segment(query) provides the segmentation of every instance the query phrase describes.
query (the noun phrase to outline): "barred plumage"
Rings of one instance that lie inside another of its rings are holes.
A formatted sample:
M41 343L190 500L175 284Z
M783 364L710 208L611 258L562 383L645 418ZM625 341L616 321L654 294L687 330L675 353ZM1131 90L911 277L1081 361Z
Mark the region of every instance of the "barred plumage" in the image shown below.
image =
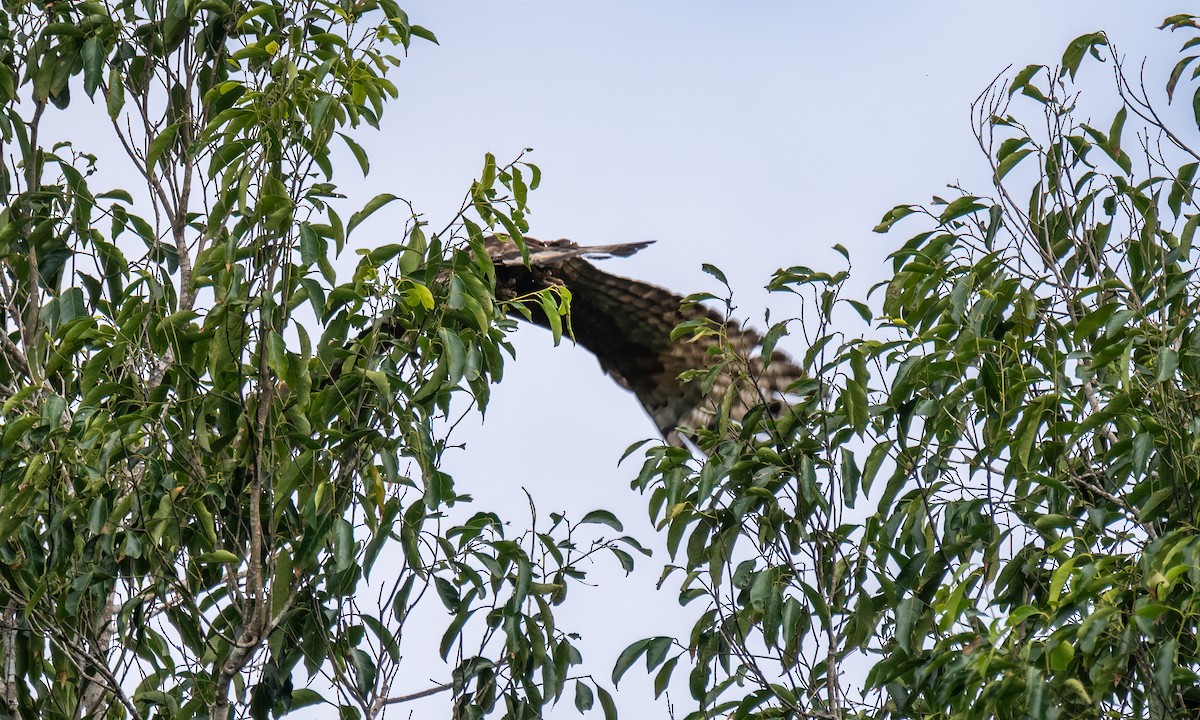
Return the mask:
M679 427L701 428L711 425L720 403L734 384L739 395L731 404L731 418L741 421L748 409L763 402L779 402L790 384L802 377L802 371L782 353L775 352L767 368L756 354L763 339L757 332L730 321L701 305L681 306L683 298L661 287L606 273L587 260L628 256L650 245L646 242L599 246L581 246L566 240L543 242L526 238L530 264L526 267L514 244L504 237L488 237L487 250L496 267L498 299L512 299L557 284L571 290L571 322L576 341L596 356L603 370L621 386L632 391L668 442L682 444ZM740 372L722 373L706 396L699 381L680 383L679 374L712 364L711 350L721 344L718 336L671 341L671 332L679 323L700 318L707 318L715 328L723 329L734 355L750 359ZM539 308L531 308L534 322L545 327L549 324Z

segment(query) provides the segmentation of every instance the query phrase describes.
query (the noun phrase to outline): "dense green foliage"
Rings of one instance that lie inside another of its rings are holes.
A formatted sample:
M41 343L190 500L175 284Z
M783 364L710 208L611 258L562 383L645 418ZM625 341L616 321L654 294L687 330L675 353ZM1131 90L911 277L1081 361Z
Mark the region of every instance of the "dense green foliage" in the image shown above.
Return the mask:
M406 205L388 193L352 206L333 182L345 159L367 172L370 160L353 136L376 124L397 91L388 76L412 43L435 39L391 2L89 1L3 4L0 28L0 550L0 718L268 718L319 703L323 713L372 718L416 698L446 691L454 717L538 718L571 687L575 706L615 714L610 694L577 668L580 653L553 613L592 556L611 551L628 570L637 542L587 533L584 525L621 526L605 511L520 532L486 509L472 513L441 465L451 414L483 406L503 367L507 308L497 301L482 234L495 227L520 241L536 167L487 159L460 212L436 235L408 207L405 232L361 249L356 267L338 263L364 219ZM690 638L653 637L631 645L616 663L614 682L643 658L661 694L676 673L687 673L697 718L1190 718L1200 709L1200 342L1195 181L1200 162L1199 20L1177 15L1164 26L1190 35L1166 93L1191 96L1195 119L1159 114L1156 94L1131 81L1099 33L1072 42L1058 67L1029 66L976 101L975 132L991 164L994 188L892 209L877 230L921 226L892 256L892 275L872 300L846 297L847 274L781 269L770 288L805 298L807 314L768 329L763 357L787 336L807 374L784 409L766 401L739 425L724 417L692 434L702 452L651 446L637 480L664 535L683 603L700 609ZM425 623L430 606L448 622L436 651L446 663L444 684L410 687L420 652L402 645L406 624ZM1116 71L1104 123L1083 118L1075 75L1106 70ZM755 367L728 347L694 382ZM723 324L695 322L680 332L722 335ZM561 294L537 298L553 317Z
M632 645L617 664L617 679L643 655L661 690L676 668L688 668L698 718L1192 718L1200 711L1200 300L1195 239L1200 213L1194 190L1200 159L1200 91L1194 81L1200 25L1195 16L1177 16L1163 26L1190 34L1166 92L1195 101L1196 116L1161 115L1151 92L1128 77L1102 33L1083 36L1069 46L1058 69L1031 65L982 95L974 106L977 137L992 166L994 186L987 196L960 190L927 206L899 205L876 230L921 226L891 257L893 276L878 288L876 312L843 297L846 274L824 275L799 267L779 272L771 287L808 296L811 315L789 323L811 379L798 385L792 413L763 409L743 425L699 434L706 459L668 448L651 448L639 479L683 577L680 601L702 607L690 639L652 638ZM1076 92L1077 73L1112 73L1115 91L1107 98ZM873 326L856 334L841 308L854 310ZM1086 101L1109 116L1097 124L1078 108ZM746 372L739 357L721 357L727 372ZM782 322L768 333L768 346L790 328Z
M0 716L30 718L266 718L319 702L324 716L379 717L388 706L445 689L458 717L535 717L562 694L580 654L553 617L583 559L616 547L556 516L547 527L510 537L495 513L468 513L441 465L450 402L483 405L503 366L505 310L493 300L494 271L481 247L484 230L496 226L519 238L537 168L519 163L499 167L489 155L459 214L436 236L408 213L406 232L364 249L351 277L339 277L333 262L365 217L404 206L381 194L345 218L334 180L337 156L368 169L368 158L350 133L377 122L396 89L386 75L413 42L434 40L393 3L89 0L82 2L5 2L0 17L0 194L0 429ZM439 650L446 664L444 685L410 687L439 672L426 663L414 674L399 644L406 622L431 603L448 622ZM602 689L571 683L586 708L596 693L610 715L612 700ZM603 512L582 521L620 526ZM50 127L87 130L56 139Z

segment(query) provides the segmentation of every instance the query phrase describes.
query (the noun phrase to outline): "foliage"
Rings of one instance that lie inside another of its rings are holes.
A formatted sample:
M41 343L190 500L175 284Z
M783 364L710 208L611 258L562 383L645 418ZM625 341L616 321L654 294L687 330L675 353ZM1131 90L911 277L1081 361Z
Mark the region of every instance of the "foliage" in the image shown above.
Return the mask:
M650 638L631 646L617 663L617 679L643 655L661 693L681 657L694 656L689 687L701 708L688 717L1194 718L1200 705L1200 514L1200 295L1195 238L1200 216L1195 191L1200 120L1161 115L1145 86L1132 82L1101 33L1073 41L1057 70L1034 64L984 93L974 105L977 137L994 173L990 197L960 190L927 206L903 205L889 211L877 231L920 222L922 229L895 252L874 330L865 338L848 337L842 307L872 318L865 305L841 298L845 273L828 276L801 267L779 272L771 288L807 295L813 317L790 323L804 331L802 364L811 378L796 386L790 413L765 404L742 425L696 432L704 459L667 448L651 448L637 484L645 490L683 580L679 600L703 605L690 639ZM1103 69L1088 57L1112 63L1115 113L1102 123L1085 120L1075 76ZM1166 88L1169 97L1189 90L1200 109L1195 77L1200 20L1188 15L1169 18L1163 26L1191 34ZM738 357L718 357L727 372L746 372ZM770 345L789 329L783 322L767 333ZM853 687L854 668L870 668L860 687Z
M319 702L344 718L377 717L395 703L446 690L458 717L534 717L562 695L580 655L552 613L590 555L616 547L562 517L509 538L495 513L465 514L451 478L440 470L452 398L482 408L503 367L505 309L493 301L494 273L482 248L484 229L499 226L519 241L537 169L519 162L499 167L490 155L460 214L435 235L413 214L403 235L364 250L350 277L339 277L333 262L361 222L397 199L381 194L348 216L333 179L339 145L367 172L369 159L350 133L378 121L397 90L386 74L414 41L435 39L391 2L298 2L85 0L41 3L5 2L0 17L0 193L0 413L0 716L30 718L267 718ZM439 653L454 664L443 684L417 692L404 686L403 628L438 600L449 616ZM114 178L132 178L138 187L109 187ZM605 513L583 521L620 525ZM607 714L612 699L596 685Z

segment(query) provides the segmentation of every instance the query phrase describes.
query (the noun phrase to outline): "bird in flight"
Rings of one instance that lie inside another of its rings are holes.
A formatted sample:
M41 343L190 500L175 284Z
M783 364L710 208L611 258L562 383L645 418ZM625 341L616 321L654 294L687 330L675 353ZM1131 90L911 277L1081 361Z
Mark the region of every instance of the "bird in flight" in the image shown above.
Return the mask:
M501 301L518 299L554 285L570 290L570 321L575 341L596 356L602 369L620 385L633 393L669 444L683 445L684 436L678 428L704 428L714 424L718 407L730 392L737 392L730 405L730 418L740 421L750 408L763 404L777 406L790 385L804 376L802 370L782 353L774 352L768 364L756 353L763 340L759 334L700 304L683 304L683 298L661 287L607 273L589 261L629 256L649 246L649 242L582 247L568 240L540 241L525 237L528 263L514 242L503 236L489 236L484 244L496 270L496 297ZM749 362L720 374L706 394L699 381L684 382L679 379L684 372L709 367L721 352L722 334L734 355ZM671 340L671 333L678 324L697 319L721 332ZM539 306L530 305L530 321L549 328L550 322Z

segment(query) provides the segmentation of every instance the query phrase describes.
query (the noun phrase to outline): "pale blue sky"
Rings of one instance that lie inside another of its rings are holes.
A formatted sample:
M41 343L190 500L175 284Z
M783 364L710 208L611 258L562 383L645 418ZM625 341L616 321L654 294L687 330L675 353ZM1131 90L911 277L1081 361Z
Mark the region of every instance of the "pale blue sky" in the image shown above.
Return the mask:
M1104 29L1131 60L1151 53L1147 78L1160 89L1182 39L1155 29L1164 16L1191 8L1184 2L1089 0L858 2L853 3L626 1L591 3L546 0L511 2L425 0L405 4L412 19L437 33L441 47L418 44L395 77L402 93L379 135L365 138L375 169L360 189L363 200L384 189L409 198L436 228L453 212L489 150L503 161L528 146L544 172L543 188L533 195L532 236L596 243L654 239L659 243L631 260L610 262L607 269L687 292L715 289L699 264L712 261L728 273L743 317L760 320L770 298L760 289L775 268L795 264L840 269L840 259L827 249L836 242L851 249L863 288L881 279L882 260L901 239L871 234L882 214L895 203L924 201L956 180L986 192L988 171L970 132L968 105L1007 65L1055 64L1071 38ZM552 348L548 334L532 328L517 335L518 356L495 391L485 424L470 423L456 435L467 449L450 458L449 469L482 506L505 505L519 519L526 487L538 500L540 513L612 508L639 538L653 543L642 498L627 489L639 463L615 466L626 445L655 433L633 398L602 376L592 356L571 347ZM634 639L672 629L686 634L692 613L678 609L672 584L656 595L652 589L665 558L659 552L627 580L612 566L595 568L598 587L575 589L561 621L582 631L590 670L606 678L619 650ZM616 700L627 717L665 717L665 707L651 705L648 683L636 668L627 675ZM380 218L360 231L360 239L389 226ZM1108 73L1089 69L1081 79L1104 84ZM568 697L552 718L576 717ZM419 714L445 712L445 703L420 706ZM684 715L691 704L684 689L676 701ZM411 676L413 691L425 686L423 677Z

